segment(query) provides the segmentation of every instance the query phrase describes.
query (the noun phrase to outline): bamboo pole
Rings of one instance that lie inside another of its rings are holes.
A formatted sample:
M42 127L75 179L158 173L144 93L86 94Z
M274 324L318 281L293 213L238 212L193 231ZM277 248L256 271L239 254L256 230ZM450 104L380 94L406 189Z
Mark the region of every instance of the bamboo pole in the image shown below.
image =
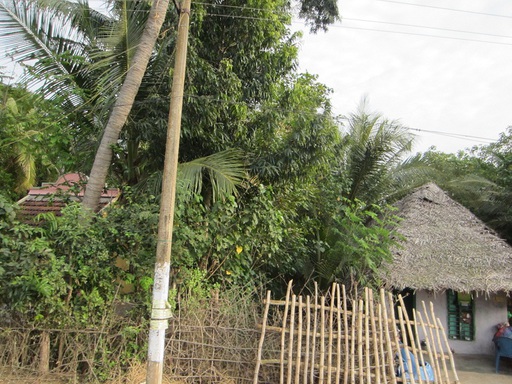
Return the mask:
M396 353L400 358L398 359L402 374L402 380L405 384L405 368L403 363L403 359L401 358L400 341L398 336L397 327L397 320L395 316L394 307L394 302L392 294L389 291L387 297L390 308L391 314L391 327L393 335L394 343L396 347Z
M420 363L421 367L425 367L425 362L421 345L421 342L418 331L418 323L415 310L413 308L413 320L415 325L414 329L415 333L415 340L416 340L419 351ZM426 376L426 381L429 382L428 377L428 375L424 375Z
M399 295L398 298L402 309L401 313L405 322L405 324L413 355L415 359L415 368L418 375L418 380L420 384L423 384L423 381L421 377L421 370L420 372L421 367L418 358L418 354L416 346L416 340L413 333L408 315L406 309L405 304L401 295ZM411 364L411 368L413 368L412 366Z
M366 376L366 382L371 384L371 376L370 353L370 343L369 320L369 291L367 287L365 287L365 291L364 320L364 328L365 336L364 334L365 346L365 354Z
M321 306L320 321L321 321L320 328L320 356L319 377L319 384L323 384L324 380L325 362L325 298L323 295L321 298Z
M50 369L50 352L51 348L50 347L50 333L47 331L42 331L39 342L40 343L39 356L39 362L38 369L39 373L44 375L48 373Z
M373 290L369 290L368 296L370 319L371 329L371 333L372 337L375 369L375 384L380 384L381 380L380 373L380 366L379 345L381 345L376 324L374 303ZM369 338L369 335L366 336Z
M262 353L265 336L267 322L270 304L271 292L272 291L268 290L265 302L264 314L263 315L261 335L258 347L256 366L254 376L253 383L256 384L258 383L259 369L260 371Z
M341 330L342 326L341 319L341 294L340 285L336 284L337 301L336 303L337 325L337 347L336 366L336 370L335 383L338 384L340 383L341 367L341 337L342 339Z
M365 376L364 376L363 343L363 306L364 304L361 298L358 303L358 311L357 334L357 344L358 352L359 374L359 383L364 384L364 380Z
M303 323L303 300L302 296L299 296L298 317L298 326L297 345L296 352L295 375L295 384L300 384L300 373L301 361L302 345Z
M416 311L415 310L415 314L416 314L418 318L424 334L426 339L425 341L428 355L434 370L435 380L437 376L437 373L435 369L435 361L431 347L431 340L429 339L429 335L427 332L423 318L420 312Z
M357 306L357 301L352 301L352 315L350 327L350 383L355 384L356 380L356 365L355 361L356 357L356 324L358 311Z
M79 346L78 334L75 334L74 339L75 348L73 348L73 356L72 363L71 368L72 366L72 372L74 372L73 379L75 384L77 382L78 362L79 351L78 344Z
M293 349L294 337L295 321L296 299L296 295L292 295L292 300L290 317L289 332L289 336L288 359L287 382L287 384L291 384L292 380L293 360Z
M435 357L434 362L434 366L436 374L436 382L442 384L443 384L442 374L441 371L438 359L438 357L434 335L432 329L434 325L430 320L425 303L423 300L422 303L426 322L428 326L428 329L430 336L432 350Z
M358 313L358 304L356 300L352 302L351 337L351 349L350 354L351 362L350 366L351 366L350 372L351 378L351 384L355 384L355 358L356 354L355 349L356 336L355 332Z
M380 301L377 306L377 310L378 318L377 316L378 330L378 334L380 342L379 341L380 363L380 368L382 373L382 377L385 383L387 383L386 376L387 378L386 371L386 364L385 345L385 341L382 320L383 315L382 310L382 306Z
M388 316L387 306L385 292L384 294L384 289L380 290L381 305L383 313L384 333L386 338L386 342L389 371L390 376L393 384L396 384L397 382L396 374L394 370L394 356L392 348L392 341L391 341L389 325L390 325L390 320Z
M414 368L410 356L408 345L409 345L408 340L408 336L405 327L403 315L403 308L400 306L397 307L398 311L399 319L402 338L402 346L400 349L400 359L403 359L403 356L402 352L405 351L407 366L407 370L409 374L409 377L411 384L415 384L416 380L414 376ZM405 376L406 372L403 372L403 377L405 380L406 374Z
M56 367L59 368L61 367L63 358L64 352L65 335L61 332L58 337L59 342L57 358Z
M348 317L347 298L345 285L342 286L343 304L343 313L344 331L345 337L346 335L345 342L345 366L343 383L348 384L349 364L349 334Z
M286 296L286 302L283 317L282 329L281 338L280 371L280 384L284 384L284 366L285 348L286 334L287 318L288 314L289 302L292 286L292 280L290 280L288 284Z
M445 343L451 366L454 375L455 383L455 384L459 383L459 379L456 370L455 363L451 349L448 342L444 328L440 320L438 319L437 318L439 328L441 329L441 334L443 335L443 339Z
M313 334L311 353L310 378L310 382L313 383L315 382L315 368L316 342L318 323L318 286L315 281L315 296L314 301L315 313L313 321L314 322L313 326L313 330L314 336Z
M333 338L333 326L334 308L336 293L335 283L333 283L331 290L331 301L329 309L329 330L327 354L327 361L328 366L327 375L327 383L330 384L332 376L332 360Z
M304 365L303 380L304 384L308 384L308 374L309 358L310 348L311 326L311 299L309 295L306 298L306 343L305 352ZM316 330L315 333L316 335Z
M440 351L441 357L441 361L447 384L451 383L450 382L450 381L444 356L444 349L441 341L441 337L439 332L439 328L436 323L436 319L434 309L433 303L431 301L430 304L430 309L433 323L435 324L436 337Z

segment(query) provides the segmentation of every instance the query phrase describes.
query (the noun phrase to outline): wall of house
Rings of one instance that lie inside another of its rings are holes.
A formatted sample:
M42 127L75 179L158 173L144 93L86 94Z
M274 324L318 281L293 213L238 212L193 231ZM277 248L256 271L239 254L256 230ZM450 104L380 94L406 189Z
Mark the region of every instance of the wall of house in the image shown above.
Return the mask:
M505 293L498 293L485 298L485 295L480 295L474 299L475 337L473 341L449 340L449 345L456 354L483 354L494 355L494 345L492 342L492 338L496 330L496 325L503 322L507 321L507 298ZM416 308L422 312L422 302L423 300L429 309L429 302L434 303L434 310L436 317L440 319L446 331L447 328L448 313L447 308L447 299L445 293L434 293L430 291L416 291Z

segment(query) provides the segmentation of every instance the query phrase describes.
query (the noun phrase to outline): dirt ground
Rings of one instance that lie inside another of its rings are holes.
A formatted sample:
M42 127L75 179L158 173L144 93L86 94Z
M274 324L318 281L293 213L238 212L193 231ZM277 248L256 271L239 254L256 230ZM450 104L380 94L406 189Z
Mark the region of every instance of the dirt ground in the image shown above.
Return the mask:
M502 359L500 365L500 372L495 374L495 364L493 356L479 355L455 355L455 364L459 381L460 384L512 384L512 359ZM56 377L52 375L36 377L28 374L24 375L18 371L15 375L5 372L0 372L0 384L65 384L74 383L70 377ZM144 381L145 369L140 369L128 379L123 380L123 384L139 384ZM455 382L453 372L450 378L450 384ZM119 384L119 382L111 383L112 384Z
M460 384L512 384L512 360L508 359L502 358L500 364L500 372L495 374L495 365L494 356L478 355L455 355L455 364Z

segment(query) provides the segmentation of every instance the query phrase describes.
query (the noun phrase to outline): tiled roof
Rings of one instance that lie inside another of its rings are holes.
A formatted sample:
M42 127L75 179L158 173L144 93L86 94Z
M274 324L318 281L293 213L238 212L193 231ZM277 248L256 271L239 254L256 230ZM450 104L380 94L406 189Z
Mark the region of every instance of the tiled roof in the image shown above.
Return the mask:
M81 201L84 194L85 176L77 173L72 173L61 176L55 183L43 183L41 187L35 187L30 190L27 195L18 202L20 209L17 216L23 221L30 222L37 214L53 212L56 216L61 216L61 209L70 202L75 201ZM100 198L99 211L117 199L119 193L119 189L105 189Z

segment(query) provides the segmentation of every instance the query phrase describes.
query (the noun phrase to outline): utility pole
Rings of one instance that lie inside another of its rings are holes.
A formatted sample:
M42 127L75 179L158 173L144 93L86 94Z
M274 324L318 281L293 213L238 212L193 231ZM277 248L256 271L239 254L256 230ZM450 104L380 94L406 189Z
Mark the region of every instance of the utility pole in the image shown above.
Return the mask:
M171 310L168 304L169 282L172 239L178 159L185 75L189 24L190 16L191 0L182 0L179 7L179 20L175 59L166 144L158 233L158 237L154 278L152 309L150 324L146 384L162 384L165 341L165 333L168 326L168 320L171 316Z

